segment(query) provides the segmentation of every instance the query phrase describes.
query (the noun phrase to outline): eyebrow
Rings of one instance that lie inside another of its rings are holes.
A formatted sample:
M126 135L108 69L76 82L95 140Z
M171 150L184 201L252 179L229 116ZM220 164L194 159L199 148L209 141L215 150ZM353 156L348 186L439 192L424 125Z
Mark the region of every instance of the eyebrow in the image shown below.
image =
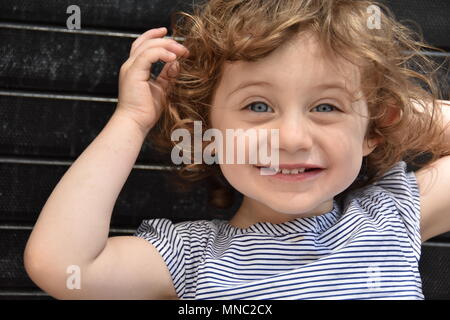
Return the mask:
M338 89L342 91L348 95L351 95L349 91L339 82L329 82L327 83L321 83L311 88L311 90L315 89L320 90L334 89ZM259 81L249 80L251 81L246 81L238 85L238 87L233 90L229 95L230 96L237 92L238 91L251 86L255 86L259 85L264 86L275 87L276 85L270 82L264 81Z

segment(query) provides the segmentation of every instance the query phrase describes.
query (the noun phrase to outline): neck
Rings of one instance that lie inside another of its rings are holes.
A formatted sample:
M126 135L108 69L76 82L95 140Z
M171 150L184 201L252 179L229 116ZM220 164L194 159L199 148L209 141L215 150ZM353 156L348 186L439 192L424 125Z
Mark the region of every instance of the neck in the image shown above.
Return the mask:
M229 223L233 226L240 228L246 228L258 222L267 222L277 224L287 222L299 218L303 218L321 215L325 213L330 212L333 208L333 198L321 204L316 208L310 212L299 214L287 214L278 212L254 199L244 196L243 201L240 207Z

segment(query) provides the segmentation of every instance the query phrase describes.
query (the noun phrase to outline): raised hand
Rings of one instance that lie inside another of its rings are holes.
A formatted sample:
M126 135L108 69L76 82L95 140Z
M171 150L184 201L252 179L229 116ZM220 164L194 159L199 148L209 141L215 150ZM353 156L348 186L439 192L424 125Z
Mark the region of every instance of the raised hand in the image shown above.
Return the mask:
M165 27L157 29L151 29L139 36L132 44L129 58L121 67L119 77L119 94L116 112L131 118L136 122L144 133L148 132L158 120L161 114L162 109L161 102L167 86L167 81L169 76L173 77L177 75L179 71L179 66L176 60L178 57L189 56L189 50L172 39L164 38L167 31ZM159 60L166 62L165 66L156 80L151 80L150 70L153 63Z

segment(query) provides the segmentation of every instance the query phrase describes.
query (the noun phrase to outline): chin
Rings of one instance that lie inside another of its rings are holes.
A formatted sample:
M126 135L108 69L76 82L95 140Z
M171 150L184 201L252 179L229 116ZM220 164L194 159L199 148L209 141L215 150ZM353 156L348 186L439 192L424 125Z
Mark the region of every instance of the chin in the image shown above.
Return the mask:
M260 201L261 203L275 211L279 213L288 215L297 216L302 215L307 216L310 211L314 210L314 208L310 208L304 201L294 201L291 199L269 199L265 198L264 201Z

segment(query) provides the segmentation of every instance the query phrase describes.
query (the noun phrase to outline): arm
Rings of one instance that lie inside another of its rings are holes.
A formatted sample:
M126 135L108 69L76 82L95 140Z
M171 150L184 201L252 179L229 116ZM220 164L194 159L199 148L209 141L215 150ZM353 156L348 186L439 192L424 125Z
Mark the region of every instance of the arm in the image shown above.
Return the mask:
M445 128L445 133L446 139L450 144L450 100L436 100L437 106L441 108L443 115L443 128ZM422 112L424 111L423 107L420 104L412 102L418 111Z
M116 111L102 131L72 165L59 182L45 204L34 227L26 246L24 257L25 268L31 279L40 287L51 295L58 298L152 298L176 296L167 267L156 249L144 240L133 237L115 237L107 239L111 216L115 202L139 154L145 135L134 121ZM66 281L69 276L66 272L69 265L78 265L81 271L81 290L71 290L66 287Z
M177 298L169 271L162 257L153 245L141 238L130 236L108 238L111 215L118 196L135 162L147 134L158 120L161 113L161 99L167 87L170 68L177 65L172 63L179 56L186 54L188 50L171 39L162 39L167 31L166 27L146 31L133 42L128 60L121 67L119 77L119 97L116 110L103 130L73 164L58 183L43 208L27 243L24 254L25 269L32 280L45 291L57 298L108 299L146 299ZM81 289L67 289L67 282L73 274L67 274L67 267L77 265L80 271ZM150 67L160 59L166 63L159 77L149 83Z
M444 126L445 129L446 141L450 143L450 100L437 100L440 102L443 114Z
M420 226L422 238L422 243L435 236L450 231L450 199L447 192L450 188L450 156L445 156L415 172L420 192L421 216ZM443 124L445 131L446 140L450 143L450 101L442 100L438 100L443 112Z

